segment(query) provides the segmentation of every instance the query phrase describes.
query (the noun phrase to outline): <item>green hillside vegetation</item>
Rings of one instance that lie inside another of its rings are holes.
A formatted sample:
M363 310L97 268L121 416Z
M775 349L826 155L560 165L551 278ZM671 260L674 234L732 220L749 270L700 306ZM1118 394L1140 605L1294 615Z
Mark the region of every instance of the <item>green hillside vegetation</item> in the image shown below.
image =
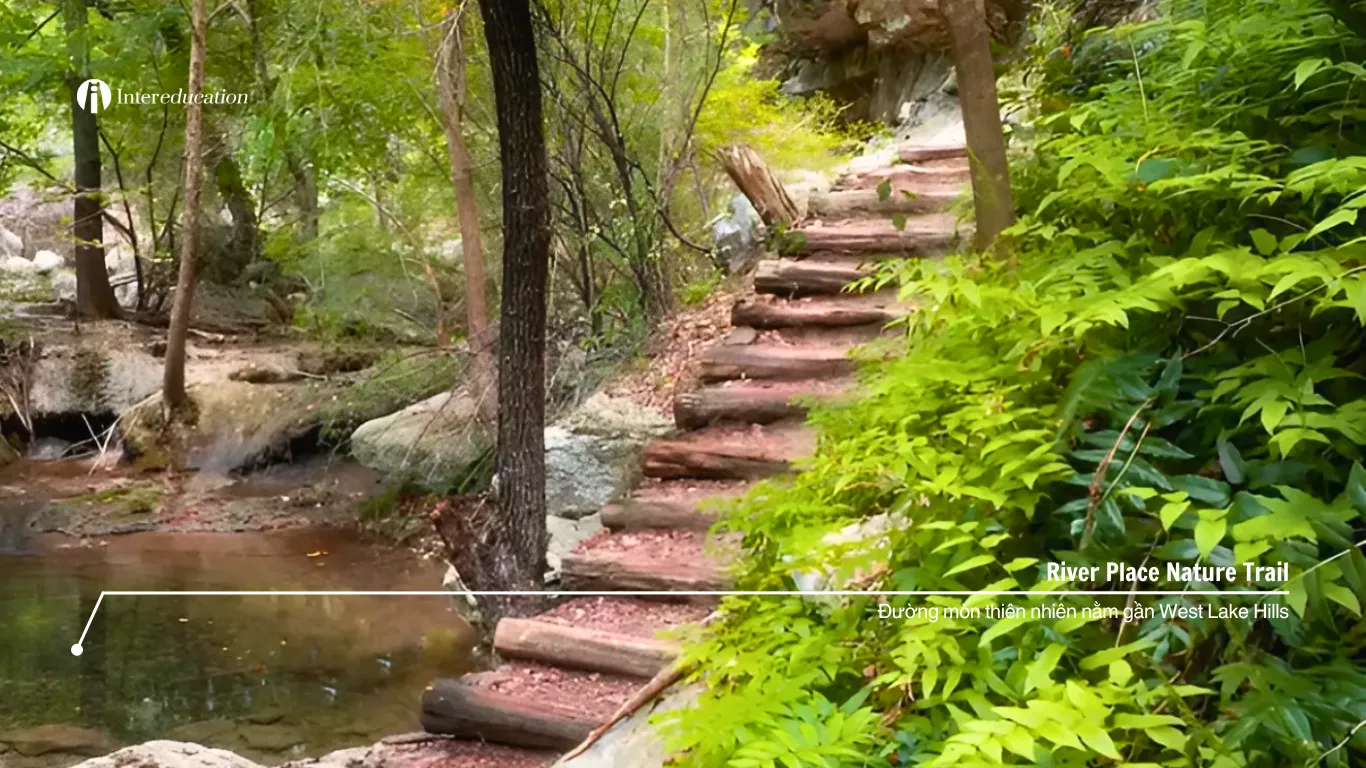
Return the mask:
M743 535L745 555L737 589L791 590L796 572L826 572L828 588L869 590L1282 589L1287 597L1020 597L1008 601L1021 607L1072 606L1076 618L949 618L946 611L996 604L989 596L887 598L891 606L935 606L940 619L879 619L870 597L736 597L690 652L709 688L700 707L672 717L673 742L695 766L1291 766L1360 764L1366 745L1366 676L1361 601L1366 594L1366 560L1360 551L1366 500L1363 328L1366 317L1366 106L1366 6L1344 0L1175 0L1161 5L1158 20L1078 37L1039 35L1019 96L1032 128L1017 131L1013 176L1020 219L1001 253L889 265L877 279L919 302L895 360L866 367L864 399L811 416L820 433L819 453L793 482L765 484L732 510L722 526ZM1166 564L1280 563L1291 564L1288 582L1202 584L1166 581ZM1044 563L1161 565L1159 583L1045 581ZM1286 606L1285 618L1164 619L1163 610L1203 604L1218 607ZM878 532L864 537L827 535L858 522Z

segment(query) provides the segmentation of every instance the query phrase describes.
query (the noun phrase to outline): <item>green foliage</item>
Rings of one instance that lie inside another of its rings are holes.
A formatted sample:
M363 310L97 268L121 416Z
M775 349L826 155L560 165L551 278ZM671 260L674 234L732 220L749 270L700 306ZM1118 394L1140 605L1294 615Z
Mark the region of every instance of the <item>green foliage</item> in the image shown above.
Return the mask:
M903 354L870 367L858 403L816 411L819 451L797 478L758 487L722 524L744 537L738 589L813 591L808 597L732 597L704 642L688 650L708 685L699 707L669 716L673 743L693 766L1086 765L1215 766L1354 765L1366 758L1366 677L1360 603L1366 596L1362 396L1366 222L1360 221L1366 145L1358 68L1366 42L1320 0L1180 2L1167 3L1160 21L1089 35L1095 56L1074 66L1054 61L1030 96L1035 121L1030 158L1012 170L1021 213L1010 256L969 255L888 265L868 286L894 284L921 309L907 318ZM1163 589L1183 591L1188 581L1166 578L1166 565L1239 565L1238 582L1192 585L1198 590L1286 589L1289 595L1254 599L1187 594L1090 600L1029 595L1034 590L1135 588L1124 578L1096 584L1046 580L1041 562L1157 564ZM823 588L966 592L963 596L822 597ZM1289 581L1243 580L1243 564L1267 565L1289 563ZM1174 613L1267 605L1287 611L1278 617ZM1023 591L1005 602L1026 614L1004 618L984 612L995 600L980 591ZM878 619L878 609L908 609L910 618Z

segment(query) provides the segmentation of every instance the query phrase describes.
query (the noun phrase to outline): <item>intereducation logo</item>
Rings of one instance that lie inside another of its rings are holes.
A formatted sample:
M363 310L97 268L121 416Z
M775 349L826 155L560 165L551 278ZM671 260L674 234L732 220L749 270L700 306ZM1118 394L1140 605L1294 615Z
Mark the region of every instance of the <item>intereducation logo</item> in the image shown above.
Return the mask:
M98 79L89 79L80 84L76 93L76 100L79 107L93 113L108 109L112 100L117 105L181 105L193 103L206 104L246 104L250 96L246 93L237 93L218 91L206 91L191 99L184 89L171 93L132 92L114 88L117 98L112 98L110 85Z
M107 109L111 99L110 87L103 81L96 79L89 79L79 85L76 95L77 102L80 108L86 109L92 113L98 113L102 107Z

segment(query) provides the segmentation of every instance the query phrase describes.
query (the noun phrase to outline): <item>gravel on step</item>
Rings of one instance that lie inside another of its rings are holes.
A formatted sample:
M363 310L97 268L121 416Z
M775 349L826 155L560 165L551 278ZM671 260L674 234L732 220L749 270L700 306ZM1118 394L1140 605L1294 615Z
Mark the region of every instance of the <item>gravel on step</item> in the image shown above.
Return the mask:
M382 746L376 762L383 768L540 768L550 765L558 759L558 753L509 747L474 741L436 738L414 743Z
M711 611L708 607L696 604L655 602L626 598L584 597L568 601L543 614L533 617L538 621L650 639L654 639L660 630L701 621Z
M465 680L481 688L528 701L546 701L573 708L593 719L604 721L609 717L643 685L642 681L637 678L606 674L574 671L532 662L515 662L502 665L495 669L466 676Z

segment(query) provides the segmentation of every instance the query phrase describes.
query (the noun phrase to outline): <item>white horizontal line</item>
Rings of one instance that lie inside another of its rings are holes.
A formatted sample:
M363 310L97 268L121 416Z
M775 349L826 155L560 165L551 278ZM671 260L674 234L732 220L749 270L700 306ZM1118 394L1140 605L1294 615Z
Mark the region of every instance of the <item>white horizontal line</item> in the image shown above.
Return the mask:
M569 590L555 591L510 590L504 591L405 590L107 590L101 592L76 645L72 647L73 654L77 655L105 596L424 596L510 597L515 596L568 597L636 597L813 596L999 596L1022 597L1045 596L1118 595L1253 597L1287 595L1288 591L1240 591L1234 592L1204 591L1062 590L1019 591L873 590L841 590L819 591L781 590L709 590L675 591L670 590L600 591Z

